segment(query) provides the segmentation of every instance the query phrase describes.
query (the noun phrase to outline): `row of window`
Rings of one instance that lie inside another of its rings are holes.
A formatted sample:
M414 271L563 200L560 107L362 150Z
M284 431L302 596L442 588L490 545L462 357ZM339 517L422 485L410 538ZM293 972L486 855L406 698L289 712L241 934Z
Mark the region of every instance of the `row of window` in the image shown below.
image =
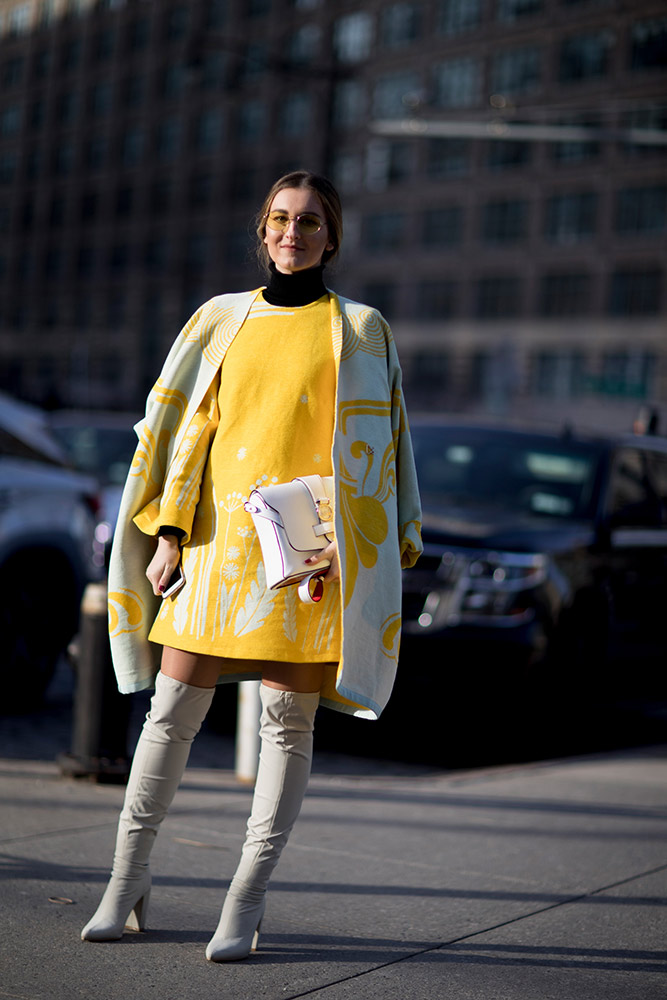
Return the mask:
M36 227L57 230L64 226L69 213L69 221L87 226L102 219L136 217L142 210L148 214L161 214L170 207L177 195L176 185L168 176L154 180L144 191L125 184L120 185L102 201L98 190L84 190L75 203L68 203L63 193L55 193L45 206L41 217L37 217L34 199L27 200L20 210L18 222L21 230L27 233ZM466 237L466 212L460 203L424 209L412 216L400 211L385 211L368 214L363 221L361 245L365 252L373 254L389 253L411 241L412 234L424 248L460 248ZM550 243L570 244L591 238L598 232L599 194L589 191L553 195L545 200L541 213L543 218L542 233ZM615 232L620 235L664 233L667 229L667 184L622 188L615 196L612 225ZM536 206L527 200L490 200L478 208L477 237L487 244L516 243L526 238ZM202 173L191 176L186 188L184 202L186 208L196 209L210 206L214 199L217 179L213 173ZM242 186L239 172L231 178L230 194L238 193ZM9 214L6 207L0 215L6 223Z
M128 0L25 0L16 3L4 12L0 11L0 36L22 36L32 31L50 27L56 23L82 17L95 10L110 11L130 6ZM163 4L155 3L154 8L159 18L157 31L159 40L163 42L175 41L184 38L191 25L191 4L183 3L173 4L163 11ZM125 34L119 40L131 46L136 39L142 47L148 42L152 24L146 15L139 15L131 22ZM220 28L226 19L227 0L208 0L204 5L204 28ZM247 0L245 6L249 15L264 13L270 8L270 0ZM100 34L108 34L112 41L116 35L112 26ZM130 5L139 8L140 0L134 0ZM145 7L150 0L141 0L141 5Z
M545 238L551 243L570 244L594 237L599 230L599 194L589 191L553 195L544 202L542 231ZM613 229L620 235L662 233L667 232L667 184L622 189L616 193L613 218ZM490 200L479 207L478 237L487 244L517 243L528 238L532 215L539 209L535 204L523 199ZM374 254L390 253L410 242L412 216L405 212L391 210L368 214L363 221L361 244L366 252ZM425 209L418 215L419 235L422 244L433 247L457 247L463 242L465 235L465 214L461 204Z
M411 308L407 314L397 301L399 292L395 283L379 282L366 284L362 296L383 312L390 321L398 317L403 319L448 320L471 315L488 320L536 315L547 318L587 316L593 314L595 283L590 275L579 272L544 274L537 285L537 302L528 304L528 284L516 275L494 275L463 282L442 278L421 281L413 289ZM660 268L617 269L605 278L604 311L609 316L657 316L663 307L664 289L664 275Z
M582 350L543 350L534 352L525 359L521 379L524 393L542 398L567 399L595 395L617 396L640 399L650 397L657 381L659 360L653 352L642 350L606 350L594 360ZM474 398L497 392L504 385L508 391L518 382L517 361L504 350L474 352L466 369L461 370L460 361L441 349L419 349L404 362L404 384L408 403L423 407L426 398L433 402L451 402L452 394Z
M543 274L537 286L537 301L532 305L527 302L528 283L516 275L492 275L461 282L444 277L421 281L414 286L410 311L404 319L445 320L468 315L489 319L537 315L548 317L571 317L592 315L596 280L590 274L574 271ZM217 273L220 263L215 254L215 241L210 235L193 235L178 245L178 260L173 260L173 250L165 239L154 236L135 248L119 242L102 252L89 245L80 246L70 261L58 248L50 247L40 262L40 276L47 282L61 282L69 266L73 267L76 281L119 279L140 268L146 277L177 273L182 276ZM604 310L610 316L658 316L663 305L665 275L658 267L618 268L605 278ZM397 317L397 283L373 282L364 287L363 297L392 320ZM25 253L18 256L11 280L14 285L33 278L37 263L32 255ZM244 260L235 239L230 240L235 261ZM9 267L5 258L0 258L0 280ZM245 233L246 254L248 237Z

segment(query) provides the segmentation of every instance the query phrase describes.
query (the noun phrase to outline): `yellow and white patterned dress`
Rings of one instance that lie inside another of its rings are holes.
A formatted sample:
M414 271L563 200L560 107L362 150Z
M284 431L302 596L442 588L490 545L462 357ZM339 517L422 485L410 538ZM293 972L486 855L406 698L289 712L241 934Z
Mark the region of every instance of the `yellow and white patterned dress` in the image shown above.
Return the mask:
M267 591L259 545L250 516L242 505L254 486L311 474L332 475L331 453L334 427L336 375L332 343L329 295L308 305L292 308L272 306L259 297L226 354L223 364L191 424L176 460L177 470L160 502L160 522L184 530L183 563L187 583L176 596L164 600L149 636L152 641L184 650L238 659L298 662L334 662L340 658L340 602L338 585L327 585L322 603L308 606L299 601L296 587ZM135 516L135 523L144 530L155 531L148 509Z

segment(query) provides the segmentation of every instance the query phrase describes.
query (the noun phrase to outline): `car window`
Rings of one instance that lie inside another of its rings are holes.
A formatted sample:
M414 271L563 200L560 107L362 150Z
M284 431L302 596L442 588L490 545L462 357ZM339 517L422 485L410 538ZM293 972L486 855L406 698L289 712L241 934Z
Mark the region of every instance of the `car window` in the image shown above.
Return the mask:
M583 442L564 442L522 434L487 432L477 429L412 426L412 435L421 492L425 502L454 505L483 504L503 507L555 518L585 518L591 516L595 480L601 451Z
M664 475L659 459L663 456L652 455L638 448L624 448L619 451L614 461L610 488L609 507L611 521L614 526L640 526L657 527L665 523L665 491L660 496L660 492L667 484L663 481L660 487L658 477Z

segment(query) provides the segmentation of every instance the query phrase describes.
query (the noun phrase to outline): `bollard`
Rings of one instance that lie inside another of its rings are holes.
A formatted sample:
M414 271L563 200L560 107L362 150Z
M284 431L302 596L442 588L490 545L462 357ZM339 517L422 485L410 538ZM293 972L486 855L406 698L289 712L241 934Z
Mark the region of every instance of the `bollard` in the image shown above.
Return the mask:
M238 694L235 769L237 779L242 783L253 784L257 776L259 756L259 729L261 709L259 690L260 681L241 681L238 686Z
M57 759L62 774L73 777L87 777L92 780L121 783L126 782L130 763L127 753L127 737L131 698L118 692L112 665L107 622L107 584L103 582L87 584L82 601L79 646L76 668L76 682L71 753L61 753Z

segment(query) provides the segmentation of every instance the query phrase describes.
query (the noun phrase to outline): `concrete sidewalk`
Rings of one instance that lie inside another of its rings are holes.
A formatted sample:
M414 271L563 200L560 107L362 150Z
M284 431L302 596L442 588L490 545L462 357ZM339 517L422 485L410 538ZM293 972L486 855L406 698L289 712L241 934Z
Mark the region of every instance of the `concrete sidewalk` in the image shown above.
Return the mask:
M465 773L314 774L300 820L273 880L259 951L247 961L223 966L205 962L204 947L215 927L224 890L237 861L252 794L228 771L191 767L155 846L149 931L107 944L81 943L79 930L95 909L107 878L123 788L61 780L55 765L38 761L0 760L0 849L3 863L0 997L24 1000L182 1000L211 998L285 1000L306 996L322 1000L663 1000L667 994L667 748L656 748Z

